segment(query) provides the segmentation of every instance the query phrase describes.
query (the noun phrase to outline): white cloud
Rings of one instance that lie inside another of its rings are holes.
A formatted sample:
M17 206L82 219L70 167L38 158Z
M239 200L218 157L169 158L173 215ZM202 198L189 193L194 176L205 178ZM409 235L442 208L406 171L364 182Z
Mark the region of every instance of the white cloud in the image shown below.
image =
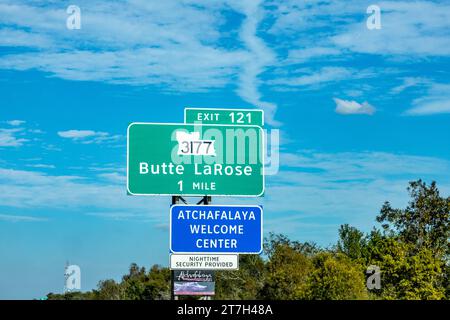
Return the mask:
M444 1L440 2L422 1L384 1L377 3L382 10L381 17L382 28L379 30L368 30L365 25L365 19L359 21L346 26L347 30L336 35L331 38L336 46L348 49L355 52L384 55L446 56L450 55L450 6Z
M122 220L137 219L141 221L152 221L158 224L167 223L167 214L170 202L170 197L140 197L127 195L125 182L116 181L112 183L106 179L94 180L77 176L70 176L52 175L34 171L4 169L0 168L0 207L33 210L49 210L67 212L73 212L95 216L107 219ZM18 219L13 217L2 217L6 219Z
M135 212L120 211L114 212L116 211L99 211L97 212L90 212L86 213L86 215L98 217L106 219L121 221L130 220L139 220L140 222L149 221L156 221L150 217L144 212L139 213Z
M411 109L406 112L407 115L429 115L450 113L450 99L446 99L444 100L436 100L424 101L420 103L415 107Z
M274 103L263 101L261 92L257 89L260 83L258 76L263 73L266 67L276 62L276 54L266 45L262 39L257 36L258 25L261 21L264 15L264 11L261 5L261 1L249 1L241 3L243 13L247 16L240 31L240 36L250 54L242 67L242 71L239 77L240 81L239 87L237 91L242 98L255 106L265 110L265 114L266 120L269 124L278 126L282 123L277 122L274 118L277 107Z
M342 54L341 50L337 48L331 47L308 47L300 49L293 49L288 52L288 57L284 63L292 64L295 63L302 63L308 61L313 58L324 57L337 56Z
M302 86L302 87L325 83L330 82L339 81L349 79L359 78L363 76L363 73L358 73L357 70L347 68L339 67L324 67L318 70L302 69L296 71L295 74L292 74L288 77L281 77L277 79L269 81L270 84L292 86ZM298 77L297 73L303 74Z
M0 68L25 70L38 67L42 71L48 72L65 79L84 81L103 81L118 84L145 85L167 85L166 91L185 91L198 92L213 88L219 88L225 86L236 73L245 55L244 53L231 53L218 49L193 45L188 48L180 48L173 46L166 48L146 48L130 50L93 52L84 50L76 50L60 52L28 53L4 56L0 62Z
M0 61L0 68L20 70L37 69L65 79L83 81L104 81L109 83L158 86L169 92L199 92L238 83L236 91L242 99L257 107L265 109L268 123L272 122L276 108L275 104L264 101L259 90L261 82L258 78L268 66L276 62L274 54L257 34L258 27L264 16L262 1L241 2L233 0L216 2L200 0L177 1L169 0L156 4L141 0L128 2L80 1L79 6L90 10L82 10L82 30L71 31L64 28L67 15L63 9L50 3L46 6L35 6L25 1L21 2L0 4L0 22L12 27L2 29L5 44L26 46L41 49L37 51L3 55ZM228 32L240 35L236 39L236 46L223 47L220 42L222 35L220 29L226 21L225 12L231 9L245 16L244 22Z
M125 184L111 183L107 181L94 180L78 176L53 175L35 171L19 170L0 168L0 206L6 207L38 210L43 209L62 210L80 212L126 212L131 214L142 215L154 219L164 220L167 216L167 209L170 202L170 197L147 197L127 196Z
M408 196L406 189L409 181L421 178L427 181L436 180L443 195L450 194L450 162L445 159L431 157L381 152L352 152L328 153L300 150L294 153L280 153L280 160L281 169L279 174L267 177L266 194L256 202L263 204L266 212L265 219L273 219L275 224L280 220L286 219L285 213L295 215L297 220L313 217L322 217L332 219L338 224L348 222L356 222L370 229L375 217L384 201L388 200L398 207L407 204ZM216 198L213 203L229 203L230 199ZM232 202L245 204L245 200L232 198ZM302 229L296 232L297 235L308 230ZM286 224L280 222L281 226L288 228ZM295 228L295 223L289 227Z
M100 164L102 165L96 164L92 164L92 166L88 168L90 171L97 172L101 172L112 173L110 172L118 173L118 172L122 173L126 173L126 167L124 166L119 166L116 164L111 163L107 164Z
M402 79L403 83L402 84L391 89L391 93L394 94L398 94L409 88L414 87L421 85L428 84L430 81L428 79L417 77L407 77Z
M45 132L43 130L39 129L29 129L28 132L36 134L44 134Z
M405 55L423 58L423 56L450 56L450 7L447 1L383 1L375 3L381 8L381 30L369 30L366 26L366 20L369 16L366 12L366 7L372 3L361 4L361 1L316 1L286 0L281 2L271 1L273 9L271 13L275 19L275 23L269 31L278 37L286 36L292 43L292 36L302 34L301 38L295 37L293 42L304 48L313 48L302 57L301 50L292 49L292 61L295 62L295 54L300 54L299 61L306 60L334 55L334 51L345 53L349 51L353 52L383 55Z
M0 214L0 221L15 222L36 222L47 221L47 219L45 218L36 217L28 216L14 215L4 214Z
M37 168L48 169L54 169L55 167L54 165L44 164L29 164L31 165L27 165L27 167Z
M313 37L316 44L322 41L322 38L318 38L313 35L308 34L308 30L318 28L328 28L329 30L330 25L337 26L345 22L351 21L350 14L360 14L366 9L355 1L330 1L332 0L318 1L288 0L283 1L269 1L272 8L271 13L275 20L275 22L269 31L271 34L289 36L302 34L302 40Z
M7 121L6 123L12 126L19 126L26 123L26 121L20 120L10 120L12 121Z
M49 144L45 143L42 145L43 149L44 149L48 151L62 151L62 149L52 144Z
M336 66L298 75L286 69L292 64L305 63L313 59L347 61L353 59L355 52L383 55L389 58L405 55L418 57L450 55L450 10L445 1L383 1L377 4L382 8L382 30L368 30L365 24L366 8L357 1L309 1L293 0L277 1L265 0L244 1L167 0L157 4L142 0L115 2L81 0L78 4L82 9L82 30L68 30L64 27L67 14L62 7L53 2L43 5L18 0L0 3L0 23L9 27L1 29L2 45L25 46L21 52L2 55L0 68L18 70L36 69L64 79L80 81L100 81L119 84L155 86L166 92L201 92L233 86L238 95L253 106L265 109L268 124L281 125L275 119L277 104L267 100L262 90L263 85L277 85L276 89L287 90L291 87L358 79L361 70ZM281 70L282 77L272 81L265 80L272 70ZM240 14L239 23L229 23L229 11ZM404 85L394 89L394 93L406 89ZM428 109L437 109L433 104Z
M344 115L361 114L373 115L375 112L375 108L367 102L364 102L361 104L355 101L343 100L338 98L334 98L335 104L336 102L336 107L335 111L340 114Z
M30 32L26 32L21 30L16 30L9 28L0 29L0 46L30 47L31 46L38 48L43 48L51 46L51 40L44 36L39 34L35 34Z
M329 172L337 181L341 178L345 180L354 179L375 179L378 177L397 177L416 174L425 175L438 174L450 168L450 161L443 159L430 157L388 153L384 152L344 152L331 154L316 152L300 151L296 153L282 153L280 161L282 165L291 168L316 169L324 170L317 172Z
M58 133L59 137L71 139L75 141L79 141L84 144L98 143L109 142L115 142L120 140L124 137L120 135L111 135L106 132L99 132L91 130L69 130L65 131L59 131Z
M414 100L413 103L413 107L405 112L406 115L417 116L450 113L450 84L444 84L434 83L429 85L428 91L428 95Z
M97 132L90 130L69 130L67 131L59 131L58 134L59 136L64 138L79 139L99 135L103 136L108 134L104 132Z
M15 134L22 131L22 129L0 129L0 147L19 147L23 145L24 143L28 141L28 139L15 137Z
M126 176L118 173L116 172L111 172L107 173L103 173L96 175L100 178L112 183L124 185L126 184Z

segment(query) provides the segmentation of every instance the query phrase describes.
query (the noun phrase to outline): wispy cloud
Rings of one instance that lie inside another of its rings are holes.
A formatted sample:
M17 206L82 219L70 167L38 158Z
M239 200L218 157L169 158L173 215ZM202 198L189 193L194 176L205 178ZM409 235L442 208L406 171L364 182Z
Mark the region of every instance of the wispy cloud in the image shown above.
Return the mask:
M165 90L197 91L226 86L237 73L243 62L249 57L244 50L227 50L217 45L220 34L218 30L223 22L223 17L219 12L226 4L201 1L192 1L182 2L171 0L156 5L140 0L129 2L83 1L77 4L82 8L82 30L66 30L65 25L66 13L60 5L36 6L26 2L19 2L15 4L1 4L0 21L21 29L31 29L33 33L52 39L47 48L43 48L38 52L27 52L3 56L0 62L0 67L22 70L34 68L54 74L59 77L72 80L89 80L140 85L163 85ZM43 41L29 41L28 47L43 46ZM5 35L16 31L11 29L4 30Z
M62 131L58 132L59 137L74 139L83 139L88 137L99 136L104 136L109 135L105 132L97 132L90 130L70 130L66 131Z
M122 174L120 174L116 172L110 172L108 173L103 173L96 175L100 178L112 183L119 184L121 184L123 187L126 183L126 176Z
M429 115L450 113L450 99L429 99L431 100L426 99L425 101L417 102L417 106L411 109L406 112L407 115Z
M9 120L11 121L7 121L6 123L12 126L19 126L26 123L26 121L20 120Z
M405 112L406 115L417 116L431 115L438 114L450 113L450 84L444 84L434 83L429 86L428 93L426 96L413 100L413 107Z
M403 81L402 80L403 83L391 89L391 93L394 94L398 94L409 88L431 83L429 82L431 81L425 78L415 77L407 77L402 79Z
M2 46L22 46L20 51L8 51L0 57L0 68L18 70L36 69L64 79L80 81L100 81L109 83L145 86L154 86L166 93L203 92L231 87L246 103L265 109L268 124L280 125L276 118L277 102L268 100L267 89L292 90L322 84L330 84L369 77L385 77L385 70L376 70L371 74L353 64L348 63L359 57L355 54L377 55L390 61L406 56L421 59L425 57L450 57L450 6L444 1L383 1L377 4L382 8L382 30L368 30L365 24L366 8L357 1L302 1L292 0L278 1L266 0L242 1L168 0L156 5L147 1L115 2L81 0L78 4L82 10L82 30L67 30L65 26L66 12L59 4L50 1L45 5L19 0L13 2L7 1L0 4L0 23L8 27L1 28ZM413 85L411 80L405 80L410 82L393 89L393 93L398 93ZM430 102L426 108L430 110L448 110ZM306 63L320 63L308 71ZM302 64L303 71L298 72L292 65Z
M31 164L26 166L28 167L42 169L54 169L55 167L54 165L46 164Z
M419 175L425 175L438 174L450 168L450 163L448 160L439 158L381 152L358 152L325 153L301 150L296 153L282 153L280 161L288 168L311 169L315 169L315 171L310 171L313 176L316 171L318 175L324 172L329 172L338 181L340 176L343 180L354 179L374 179L381 176L387 177L391 177L414 174ZM447 178L450 178L450 170Z
M321 58L333 56L338 56L342 54L341 50L337 48L333 47L307 47L300 49L293 49L288 52L288 56L284 63L289 64L294 64L306 62L312 59L317 58Z
M3 55L0 61L0 68L20 70L38 69L65 79L82 81L91 80L122 84L159 86L163 91L187 91L194 92L221 88L238 82L236 91L242 99L255 106L265 109L269 124L273 121L276 105L263 100L259 87L261 83L259 76L271 65L277 62L275 54L256 33L265 15L262 1L226 1L214 2L199 0L192 0L184 2L169 0L157 5L140 0L136 0L128 3L96 1L82 1L78 4L82 10L82 30L72 31L65 28L66 13L61 8L50 3L46 6L38 6L25 2L1 4L0 21L11 27L2 29L4 45L29 47L32 51L13 54ZM225 12L230 9L245 16L241 25L236 25L237 29L229 31L240 35L232 46L222 46L220 29L226 21Z
M347 30L339 33L331 37L332 41L336 46L341 47L354 52L384 55L433 56L450 56L450 7L447 1L383 1L378 3L382 11L382 28L379 30L368 30L365 26L365 20L360 20L346 26Z
M239 77L240 81L239 87L237 91L242 98L255 106L265 110L266 121L272 125L281 125L274 118L277 107L276 104L264 101L261 93L258 89L260 82L257 77L264 72L265 68L277 62L275 53L266 45L262 39L257 36L258 25L264 17L264 10L262 7L262 1L248 1L241 3L243 12L247 16L240 31L240 36L250 54L242 67L242 71Z
M60 137L69 139L80 142L84 144L98 143L109 142L113 142L121 140L124 137L121 135L111 135L106 132L101 132L90 130L68 130L66 131L59 131L58 134Z
M24 143L28 141L28 139L16 137L18 136L15 135L23 130L19 128L15 129L0 129L0 147L19 147L23 145Z
M266 213L265 220L272 223L265 228L266 232L272 230L283 232L278 226L287 226L286 232L306 240L322 242L324 238L323 229L327 230L326 239L333 239L337 236L336 227L340 224L349 223L369 231L374 224L374 219L385 200L391 201L395 206L403 206L407 204L408 196L406 189L409 181L421 178L429 182L436 179L442 194L450 194L450 162L444 159L429 157L378 152L362 152L324 153L300 150L294 153L281 153L280 162L283 166L279 174L268 177L267 182L266 194L262 199ZM281 202L280 199L289 199Z
M306 68L299 69L292 72L287 76L268 81L268 83L278 85L302 87L304 88L310 86L346 80L352 80L366 78L374 76L374 72L370 70L359 70L351 68L337 67L324 67L317 70L313 70Z
M0 46L17 47L29 47L31 43L35 48L45 48L50 46L52 41L47 37L43 35L37 34L30 32L26 32L22 30L18 30L10 28L0 29Z
M355 101L351 100L344 100L337 98L332 99L335 101L336 105L336 110L335 108L336 113L344 115L349 115L360 114L373 115L376 111L374 107L367 102L359 103Z
M48 174L37 171L0 168L0 206L4 207L32 209L37 210L50 208L54 210L63 209L67 211L96 212L125 212L138 216L144 214L153 219L164 221L170 201L169 197L134 197L126 195L126 185L106 180L100 180L95 177L91 178L81 176Z
M13 222L40 222L49 220L47 218L37 217L28 216L16 215L4 214L0 214L0 221Z
M126 166L124 165L121 166L117 164L110 163L108 164L101 164L103 165L96 164L92 164L88 169L93 172L99 172L112 173L110 172L117 173L126 173Z
M365 11L370 2L365 4L358 1L307 1L287 0L282 2L272 1L272 14L275 19L275 23L270 30L272 34L279 36L286 36L288 40L292 41L292 35L302 34L303 38L299 41L303 48L307 48L303 57L300 50L292 47L290 56L295 63L295 55L299 54L300 60L311 59L319 57L325 58L338 52L349 53L377 54L382 56L399 55L415 56L421 58L425 56L450 56L450 7L447 1L381 1L377 3L382 13L381 18L382 28L378 30L369 30L366 26L366 20L368 16Z
M139 213L135 212L123 211L113 212L115 211L99 211L97 212L90 212L86 213L86 215L91 216L102 218L110 220L124 221L135 220L139 220L140 222L147 221L154 221L155 216L153 218L147 213L143 211L143 212Z

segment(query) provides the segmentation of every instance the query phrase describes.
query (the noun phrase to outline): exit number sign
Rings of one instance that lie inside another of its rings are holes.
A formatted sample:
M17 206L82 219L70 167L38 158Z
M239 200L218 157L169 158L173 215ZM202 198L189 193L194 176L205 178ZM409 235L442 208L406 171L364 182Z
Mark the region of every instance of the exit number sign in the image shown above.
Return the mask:
M253 125L264 126L264 114L263 110L249 109L226 109L204 108L185 108L185 123L196 123L200 122L203 124L213 124L236 125Z

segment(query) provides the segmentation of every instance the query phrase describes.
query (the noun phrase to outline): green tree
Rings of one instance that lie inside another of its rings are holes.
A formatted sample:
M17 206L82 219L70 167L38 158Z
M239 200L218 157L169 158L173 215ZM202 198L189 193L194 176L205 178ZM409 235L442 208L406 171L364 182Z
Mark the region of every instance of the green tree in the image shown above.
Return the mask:
M449 263L450 247L449 243L450 227L450 197L441 197L435 182L429 185L419 180L409 184L408 191L412 199L405 209L394 209L387 201L382 207L376 220L382 224L382 230L375 229L367 235L355 228L348 225L341 226L339 230L339 239L335 247L325 250L312 243L293 241L283 235L270 234L264 241L264 258L258 255L240 255L240 269L236 271L216 272L216 299L367 299L368 297L378 299L439 299L450 298L450 267ZM148 272L143 268L133 263L119 284L112 280L100 281L97 289L90 292L75 292L63 294L47 294L48 300L61 299L72 300L79 299L128 299L135 300L170 299L170 269L154 265ZM365 271L369 265L377 265L381 271L381 288L368 293L366 288Z
M380 291L375 293L379 298L386 299L443 299L445 294L444 281L444 273L442 269L442 262L438 257L437 259L431 249L425 248L416 249L414 244L409 244L394 237L383 236L378 232L373 232L368 247L370 264L377 265L381 271L381 287Z
M311 257L316 251L315 245L303 244L290 241L285 235L277 235L271 234L265 242L265 250L268 255L268 261L266 265L266 274L265 283L260 292L259 297L265 299L297 299L303 295L307 278L312 268Z
M346 224L340 226L339 233L339 239L337 245L337 251L342 253L354 260L360 261L365 258L366 254L366 249L367 243L366 238L363 232L359 231L357 228L349 226L350 225Z
M387 286L392 287L388 290L383 290L383 297L401 299L444 299L448 284L447 270L449 262L450 246L450 197L441 197L435 181L428 185L421 180L411 182L407 190L412 198L405 209L392 208L389 202L385 202L376 220L381 223L384 230L384 235L377 234L370 247L378 246L380 248L371 250L371 260L379 263L383 273L383 280ZM393 255L397 255L396 259L392 259Z
M251 300L256 299L259 292L264 283L264 262L260 255L239 255L239 270L235 271L224 271L216 273L216 299L242 299Z
M365 279L359 265L351 260L346 256L342 254L335 254L327 252L323 252L315 256L312 261L314 269L308 279L304 292L300 298L319 300L344 300L367 299L368 296L365 285Z
M47 300L90 300L95 299L95 297L93 293L89 291L87 292L73 291L75 292L68 292L64 294L59 294L49 293L47 296Z
M404 209L396 209L392 208L389 202L385 203L376 219L381 223L385 231L391 234L397 234L404 242L413 244L417 250L421 248L429 248L436 254L442 256L450 254L449 240L450 236L450 197L445 198L440 196L436 183L432 182L430 186L421 180L411 182L407 190L412 198L408 206Z
M143 299L148 300L162 300L170 298L170 270L167 268L161 267L157 265L154 265L149 272L145 278Z
M95 298L99 300L117 300L126 299L125 294L123 286L120 284L111 279L107 279L109 280L103 280L99 282L97 286L98 288L97 290L93 290Z
M145 276L146 278L145 268L140 268L133 262L130 266L128 274L123 276L122 280L122 284L124 289L124 298L128 300L143 300L145 288Z
M170 270L167 268L163 268L157 265L152 266L152 267L147 274L144 267L140 268L135 264L132 264L129 269L129 273L123 277L121 285L124 291L124 298L131 300L153 300L168 299L170 296Z

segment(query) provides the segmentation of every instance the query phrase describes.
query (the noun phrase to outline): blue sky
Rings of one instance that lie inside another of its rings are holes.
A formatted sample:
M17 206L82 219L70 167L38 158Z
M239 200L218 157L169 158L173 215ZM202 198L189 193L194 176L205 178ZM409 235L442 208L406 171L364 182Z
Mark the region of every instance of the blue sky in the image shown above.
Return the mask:
M65 261L81 266L83 290L92 289L102 278L120 279L132 261L147 266L168 263L169 197L132 197L125 195L126 129L130 121L183 123L183 107L260 108L265 110L267 128L281 130L280 172L267 178L266 197L255 199L212 199L216 203L263 204L265 209L265 231L281 232L300 241L314 241L324 246L335 243L339 224L349 223L365 231L373 227L376 214L385 199L400 207L407 204L406 183L414 179L436 180L443 194L450 193L450 9L448 1L376 1L381 10L381 29L369 30L366 26L368 1L237 1L188 0L184 1L12 1L0 0L0 298L37 298L49 292L62 292ZM67 8L71 3L81 8L81 30L66 29Z

